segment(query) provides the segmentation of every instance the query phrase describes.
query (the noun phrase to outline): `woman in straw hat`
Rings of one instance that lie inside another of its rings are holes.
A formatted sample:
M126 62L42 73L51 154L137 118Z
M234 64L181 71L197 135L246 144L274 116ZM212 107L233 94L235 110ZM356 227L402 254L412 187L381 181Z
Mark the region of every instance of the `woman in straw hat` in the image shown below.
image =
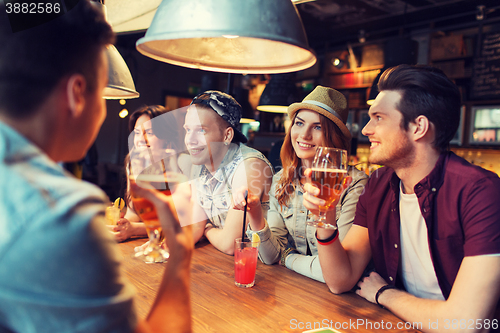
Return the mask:
M315 236L315 227L307 225L307 221L315 219L303 205L303 185L306 181L304 171L312 166L317 146L335 147L349 151L351 135L345 124L348 113L346 99L341 93L333 89L318 85L301 103L295 103L289 106L288 113L292 121L285 137L280 156L284 168L274 176L270 194L270 209L265 219L261 214L260 203L250 192L248 196L248 211L250 226L247 232L250 237L256 232L260 237L259 256L264 263L271 264L278 262L299 273L314 279L324 282L317 249L318 242ZM336 208L328 212L327 219L331 221L336 219L339 230L339 238L343 239L350 227L354 218L356 204L367 180L367 176L359 170L351 169L348 174L352 177L352 182L340 197ZM236 195L237 207L243 210L245 189L241 189Z

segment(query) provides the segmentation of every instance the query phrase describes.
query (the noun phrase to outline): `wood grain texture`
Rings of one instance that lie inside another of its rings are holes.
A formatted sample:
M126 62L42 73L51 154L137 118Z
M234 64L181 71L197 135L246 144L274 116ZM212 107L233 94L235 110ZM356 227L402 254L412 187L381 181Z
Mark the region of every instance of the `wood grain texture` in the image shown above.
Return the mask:
M311 328L318 328L327 325L339 328L339 332L367 332L382 331L382 327L389 332L420 332L415 329L405 329L404 323L390 312L370 303L353 293L335 295L330 292L325 284L309 279L279 265L266 265L258 261L255 286L247 289L236 287L234 283L234 257L223 254L207 243L198 244L193 254L191 276L191 301L193 317L193 333L210 332L218 333L233 332L301 332ZM119 244L124 257L123 266L124 273L137 289L136 306L140 318L145 318L157 292L164 268L164 264L146 264L133 257L133 248L145 242L144 238Z

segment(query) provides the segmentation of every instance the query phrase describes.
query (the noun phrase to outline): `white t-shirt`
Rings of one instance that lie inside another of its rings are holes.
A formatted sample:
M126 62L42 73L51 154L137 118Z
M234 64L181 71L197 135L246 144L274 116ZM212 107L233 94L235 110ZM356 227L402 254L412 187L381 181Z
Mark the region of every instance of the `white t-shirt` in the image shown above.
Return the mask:
M405 194L402 189L402 185L400 182L400 200L399 202L401 227L400 230L402 263L402 273L404 286L408 292L420 298L444 300L442 292L439 286L430 253L426 223L421 213L420 208L416 194Z

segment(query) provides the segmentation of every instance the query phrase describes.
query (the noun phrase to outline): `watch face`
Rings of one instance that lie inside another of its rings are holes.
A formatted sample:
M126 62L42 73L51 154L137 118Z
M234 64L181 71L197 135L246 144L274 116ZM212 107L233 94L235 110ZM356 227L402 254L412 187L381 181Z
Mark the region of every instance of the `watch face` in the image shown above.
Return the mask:
M500 125L500 108L498 109L492 109L490 112L490 119L492 123L492 124L496 125Z

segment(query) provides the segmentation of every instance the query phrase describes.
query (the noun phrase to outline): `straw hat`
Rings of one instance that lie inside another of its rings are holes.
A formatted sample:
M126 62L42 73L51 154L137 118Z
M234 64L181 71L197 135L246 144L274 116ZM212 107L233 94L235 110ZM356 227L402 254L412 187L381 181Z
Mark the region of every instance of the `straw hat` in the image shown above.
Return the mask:
M347 101L342 93L334 89L318 85L311 93L304 98L302 102L291 104L288 108L288 114L291 120L298 110L305 109L315 111L323 115L335 123L337 126L348 139L351 139L351 133L345 125L348 117Z

